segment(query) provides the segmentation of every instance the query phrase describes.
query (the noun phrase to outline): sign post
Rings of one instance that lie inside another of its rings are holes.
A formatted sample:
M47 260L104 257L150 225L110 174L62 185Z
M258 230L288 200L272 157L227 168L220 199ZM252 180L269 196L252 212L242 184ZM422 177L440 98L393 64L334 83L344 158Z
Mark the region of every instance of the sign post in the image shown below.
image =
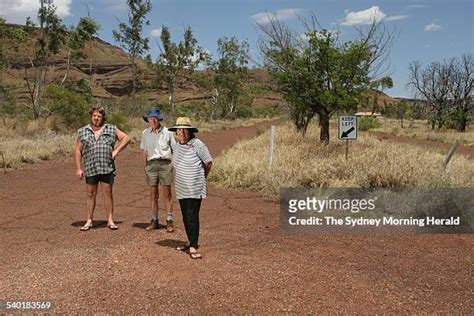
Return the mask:
M345 156L346 161L348 159L349 143L350 140L356 140L357 138L357 116L353 115L351 116L339 116L338 119L338 138L346 141Z

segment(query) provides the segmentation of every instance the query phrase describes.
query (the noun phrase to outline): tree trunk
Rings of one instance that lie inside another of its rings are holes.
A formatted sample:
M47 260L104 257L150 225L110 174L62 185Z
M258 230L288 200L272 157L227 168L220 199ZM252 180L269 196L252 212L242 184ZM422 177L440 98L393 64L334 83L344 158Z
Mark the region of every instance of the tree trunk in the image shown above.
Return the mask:
M138 68L136 64L134 58L132 61L132 88L131 93L132 97L134 97L136 93L136 89L138 73Z
M93 77L92 74L92 70L93 60L91 56L92 56L92 36L89 41L90 41L89 50L90 63L89 66L89 82L90 86L92 87L92 81Z
M328 144L329 142L329 116L325 113L321 114L319 114L320 126L320 141L324 143L324 144Z
M458 122L458 131L461 132L466 132L466 129L468 120L466 116L464 114L463 117L460 118Z
M174 120L175 118L175 111L174 107L175 97L175 87L173 82L170 87L169 94L169 103L171 119Z
M41 66L40 71L40 72L36 79L35 86L36 84L35 90L35 94L33 108L33 114L35 119L39 118L39 117L41 113L41 100L44 87L45 78L46 74L46 70L42 67Z
M219 100L219 93L217 89L215 89L215 95L211 96L211 102L210 100L211 106L210 117L210 121L213 122L215 121L217 112L217 108Z
M70 61L71 49L68 50L67 61L67 65L66 72L61 82L61 86L63 86L65 81L67 80L68 75L70 68L71 61L70 63Z

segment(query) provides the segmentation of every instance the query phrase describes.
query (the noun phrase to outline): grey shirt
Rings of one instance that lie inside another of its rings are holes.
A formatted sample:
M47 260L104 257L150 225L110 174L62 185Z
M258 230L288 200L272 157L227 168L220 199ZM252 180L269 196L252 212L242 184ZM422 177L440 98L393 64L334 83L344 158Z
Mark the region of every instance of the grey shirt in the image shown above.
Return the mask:
M152 132L151 127L145 129L142 133L140 148L146 151L147 155L147 161L154 159L163 159L172 160L172 154L171 145L176 142L172 133L168 131L167 127L161 126L156 132Z

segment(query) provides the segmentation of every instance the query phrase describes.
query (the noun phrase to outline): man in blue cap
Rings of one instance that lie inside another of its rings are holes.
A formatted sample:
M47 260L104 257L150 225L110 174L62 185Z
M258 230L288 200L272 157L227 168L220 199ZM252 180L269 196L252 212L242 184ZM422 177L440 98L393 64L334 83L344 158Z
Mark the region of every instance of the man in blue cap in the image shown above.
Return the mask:
M150 188L151 214L151 224L145 229L148 231L154 230L159 228L158 209L158 200L159 194L158 185L161 185L165 210L167 211L166 222L166 228L167 232L174 232L172 209L172 200L171 185L173 181L173 169L171 144L176 143L173 134L165 127L160 124L164 117L157 108L151 108L143 118L145 122L149 123L149 127L142 132L141 142L140 147L143 151L143 159L145 166L145 170L147 183Z

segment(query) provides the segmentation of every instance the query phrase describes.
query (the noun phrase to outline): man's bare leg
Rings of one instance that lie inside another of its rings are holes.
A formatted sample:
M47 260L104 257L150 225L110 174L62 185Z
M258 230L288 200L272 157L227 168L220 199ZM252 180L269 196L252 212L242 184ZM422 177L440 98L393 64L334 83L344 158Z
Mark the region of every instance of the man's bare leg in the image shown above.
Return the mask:
M146 230L149 231L154 229L158 229L158 203L159 193L158 186L150 186L150 200L151 212L152 220L150 225L146 227Z
M173 215L173 203L172 198L171 185L165 185L161 186L162 190L165 209L167 212L166 223L167 221L167 232L172 232L174 231L173 218L172 213Z
M150 203L152 215L152 219L157 220L158 220L158 203L159 193L158 186L150 186Z
M103 183L101 183L102 193L104 197L106 211L107 213L107 225L110 229L116 227L113 218L114 205L113 198L113 184Z
M90 229L91 226L92 228L93 218L94 212L96 204L97 189L98 185L96 184L86 184L86 205L87 217L85 225L80 229L82 230L86 230Z
M172 198L171 185L163 185L162 188L163 197L165 206L165 208L167 211L167 212L172 214L173 210L173 203Z

